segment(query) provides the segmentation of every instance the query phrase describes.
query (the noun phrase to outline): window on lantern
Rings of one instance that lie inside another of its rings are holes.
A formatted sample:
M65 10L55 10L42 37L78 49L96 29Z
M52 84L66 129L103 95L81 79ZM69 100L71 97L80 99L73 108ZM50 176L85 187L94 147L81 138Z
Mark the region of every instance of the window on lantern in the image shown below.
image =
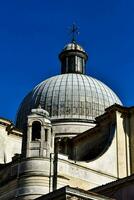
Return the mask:
M75 56L69 56L68 61L68 72L70 73L74 72L75 68Z
M78 72L83 73L83 59L81 57L77 57L77 66L78 64L77 70Z
M37 141L35 140L41 139L41 123L37 121L35 121L34 123L33 121L32 128L32 141Z

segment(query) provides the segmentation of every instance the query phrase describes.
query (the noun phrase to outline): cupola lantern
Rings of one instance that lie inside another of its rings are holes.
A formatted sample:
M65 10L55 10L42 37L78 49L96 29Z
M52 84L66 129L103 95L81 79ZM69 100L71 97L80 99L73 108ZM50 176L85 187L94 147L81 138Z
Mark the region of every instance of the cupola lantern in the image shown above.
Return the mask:
M73 40L71 43L67 44L59 55L59 58L61 62L61 74L70 73L86 74L85 73L85 68L86 62L88 58L88 56L84 49Z

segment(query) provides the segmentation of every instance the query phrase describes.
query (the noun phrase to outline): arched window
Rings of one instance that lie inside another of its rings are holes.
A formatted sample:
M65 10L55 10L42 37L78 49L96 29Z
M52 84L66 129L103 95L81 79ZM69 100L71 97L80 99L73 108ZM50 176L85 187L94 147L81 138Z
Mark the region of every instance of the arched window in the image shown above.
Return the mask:
M41 139L41 123L37 121L35 121L34 123L33 121L32 128L32 141L35 141L37 139Z

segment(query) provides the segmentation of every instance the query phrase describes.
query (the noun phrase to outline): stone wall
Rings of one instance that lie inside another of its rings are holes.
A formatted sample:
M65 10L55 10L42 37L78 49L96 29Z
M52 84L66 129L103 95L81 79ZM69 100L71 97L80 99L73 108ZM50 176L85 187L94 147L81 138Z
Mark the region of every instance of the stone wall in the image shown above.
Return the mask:
M8 120L4 119L0 119L0 150L0 164L5 163L11 162L13 156L14 158L15 154L21 154L22 137L22 133L16 129L15 128L13 124Z

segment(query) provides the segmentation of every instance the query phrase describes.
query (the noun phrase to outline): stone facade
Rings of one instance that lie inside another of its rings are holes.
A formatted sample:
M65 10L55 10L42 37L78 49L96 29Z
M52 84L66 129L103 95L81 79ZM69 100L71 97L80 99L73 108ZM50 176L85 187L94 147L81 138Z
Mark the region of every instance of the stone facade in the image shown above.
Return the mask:
M59 153L62 143L62 139L57 137L56 138L54 148L54 135L52 131L51 123L46 114L42 109L36 109L32 111L31 115L29 115L28 120L27 139L24 145L26 147L21 156L22 157L14 158L12 162L1 166L0 175L1 178L0 183L0 200L9 200L15 197L19 199L35 199L58 188L68 185L72 187L78 187L85 190L90 190L94 188L117 180L130 175L133 173L133 159L131 158L133 154L132 136L133 130L133 126L127 126L132 124L134 113L134 108L125 108L118 105L114 105L106 110L106 113L96 119L96 126L93 128L69 140L68 142L67 149L68 155L64 155ZM32 136L33 132L32 126L35 121L40 121L42 124L40 139ZM47 134L49 134L46 142L45 137L45 129L48 128ZM44 114L40 115L42 111Z
M17 154L21 154L22 138L22 132L15 128L14 124L10 121L6 119L2 118L0 118L0 144L1 148L0 149L0 164L2 164L7 163L12 161L12 157L13 157Z

